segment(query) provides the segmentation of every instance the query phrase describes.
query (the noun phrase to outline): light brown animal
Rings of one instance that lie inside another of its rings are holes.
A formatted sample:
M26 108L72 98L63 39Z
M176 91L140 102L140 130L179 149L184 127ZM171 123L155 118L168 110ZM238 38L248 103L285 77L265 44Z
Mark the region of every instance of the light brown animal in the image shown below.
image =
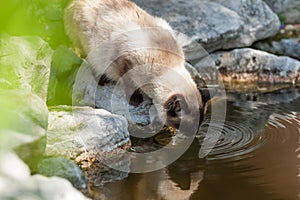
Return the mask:
M165 124L179 129L182 122L191 123L188 125L199 125L203 119L205 112L206 102L210 99L208 90L198 90L197 86L184 66L185 60L183 51L176 39L176 34L166 21L160 18L151 16L132 2L127 0L73 0L66 9L64 18L66 31L76 47L80 49L83 55L87 55L87 60L90 64L95 76L102 81L106 79L118 82L121 78L126 86L126 91L130 95L135 94L138 89L152 99L153 103L156 107L160 119L165 120Z

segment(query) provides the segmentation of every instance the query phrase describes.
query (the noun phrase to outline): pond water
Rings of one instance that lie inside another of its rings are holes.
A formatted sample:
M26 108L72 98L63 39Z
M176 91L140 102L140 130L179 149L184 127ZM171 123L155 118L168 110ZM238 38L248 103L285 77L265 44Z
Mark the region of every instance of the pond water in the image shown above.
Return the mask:
M218 132L222 132L218 142L208 156L200 159L199 152L203 138L199 136L190 147L176 162L165 168L154 172L141 174L130 174L125 179L93 188L92 193L101 194L98 199L120 199L124 200L157 199L176 199L233 200L251 200L255 199L272 200L278 199L289 200L299 199L300 195L299 179L300 173L300 165L299 161L300 153L300 88L294 88L260 96L249 98L246 94L236 95L230 95L226 98L227 106L226 122L223 128L219 127L217 121L210 120L209 114L200 132L205 132L208 124Z

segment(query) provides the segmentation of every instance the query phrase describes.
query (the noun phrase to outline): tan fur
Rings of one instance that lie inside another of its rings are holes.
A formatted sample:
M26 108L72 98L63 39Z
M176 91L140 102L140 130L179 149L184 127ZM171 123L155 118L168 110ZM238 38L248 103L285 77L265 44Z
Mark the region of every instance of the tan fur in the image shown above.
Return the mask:
M160 104L161 108L163 104L174 94L182 94L188 102L198 107L202 107L202 101L196 86L189 74L184 66L185 59L182 49L178 43L174 32L167 22L160 18L154 17L150 15L132 2L127 0L73 0L65 11L65 28L67 33L75 45L80 48L90 64L95 74L98 78L105 73L111 79L116 81L127 73L130 84L137 86L150 81L152 84L143 85L140 89L153 99L155 104ZM181 76L174 76L174 72L179 73ZM161 80L166 78L166 82ZM167 87L168 84L173 88ZM192 96L197 97L193 99Z

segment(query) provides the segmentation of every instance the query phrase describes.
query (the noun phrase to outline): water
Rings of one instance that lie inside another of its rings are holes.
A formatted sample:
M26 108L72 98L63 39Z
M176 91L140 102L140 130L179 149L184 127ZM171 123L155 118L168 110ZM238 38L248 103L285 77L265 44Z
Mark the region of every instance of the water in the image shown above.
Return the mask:
M209 124L217 133L221 132L218 142L207 157L199 159L199 151L204 137L200 135L196 138L191 146L180 159L164 169L150 173L138 174L129 174L126 179L91 188L94 199L120 199L124 200L157 199L178 199L231 200L251 200L255 199L272 200L293 200L300 199L299 177L300 173L300 107L299 88L258 96L254 101L239 95L232 95L227 98L227 114L224 128L219 127L218 120L213 120L208 116L200 131L204 134Z

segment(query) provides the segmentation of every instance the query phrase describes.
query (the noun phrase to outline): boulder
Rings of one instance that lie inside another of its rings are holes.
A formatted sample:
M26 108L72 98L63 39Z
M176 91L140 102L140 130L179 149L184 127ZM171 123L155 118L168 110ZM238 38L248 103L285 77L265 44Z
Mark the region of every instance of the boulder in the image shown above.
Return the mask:
M66 200L87 200L88 198L72 187L71 183L64 179L56 177L49 178L44 176L38 175L31 176L29 168L13 153L6 151L0 151L0 180L1 184L0 189L0 199L32 199L55 200L61 200L62 198Z
M210 55L212 60L214 60L216 68L217 68L221 75L221 80L225 82L233 82L237 84L228 85L228 87L238 86L251 87L251 84L238 84L238 82L242 82L253 83L254 88L257 88L257 84L262 83L280 83L295 84L299 81L300 73L300 62L294 59L288 57L282 56L277 56L261 51L248 48L241 49L237 49L230 51L222 51L213 53ZM196 66L201 72L201 68L211 67L205 62L199 62Z
M282 55L287 56L300 60L300 43L298 39L282 39L279 41L261 42L255 44L253 47L258 49L261 50L265 51L278 55Z
M300 23L300 1L296 0L264 0L270 7L274 12L278 13L284 23L290 23L294 24L296 23Z
M38 164L38 173L48 177L56 176L69 180L73 185L75 187L78 189L83 189L87 188L86 179L83 173L79 167L74 161L66 159L67 158L43 158Z
M266 2L269 7L276 13L279 13L284 11L286 7L286 5L289 0L264 0L264 2Z
M105 84L104 86L99 86L93 75L87 62L83 62L79 70L78 71L73 89L73 93L72 97L74 106L88 106L100 108L107 110L110 112L123 116L126 118L129 124L129 132L133 131L136 125L145 126L151 124L152 120L149 113L150 110L153 105L150 99L144 96L144 100L139 106L134 106L129 104L124 91L121 87L116 86L116 84L112 83ZM187 63L186 62L185 66L193 78L196 79L201 80L201 76L193 66Z
M152 0L148 1L134 0L137 4L149 12L150 14L161 17L167 20L175 30L183 33L190 37L195 42L199 42L207 51L211 52L220 49L228 49L249 46L255 41L267 38L277 33L279 29L280 23L278 18L266 4L260 0L228 0L198 1L196 0L186 1L164 0L166 1ZM193 43L188 45L189 42L185 42L185 46L193 45Z
M130 171L130 158L125 153L130 144L129 135L127 128L127 122L124 117L112 114L105 110L101 109L94 109L90 107L80 107L58 106L51 108L49 115L49 123L47 135L47 144L45 152L46 156L62 157L75 160L83 170L89 182L95 185L102 185L105 183L125 179ZM54 162L53 165L62 169L60 174L72 181L73 185L84 187L83 179L73 175L80 175L79 170L65 170L66 163L59 164ZM53 174L49 168L42 168L44 172ZM121 171L114 169L123 169Z
M104 109L110 112L124 116L128 120L129 124L147 125L150 123L149 110L151 106L149 101L144 102L140 105L136 107L129 104L125 96L124 91L120 88L111 83L107 84L103 86L98 86L98 82L94 78L89 66L88 67L88 63L84 62L78 71L75 83L73 90L73 105L78 106L90 106Z
M46 156L58 156L75 159L79 155L87 151L91 158L102 153L107 153L116 152L118 148L129 144L129 134L127 130L127 120L121 116L112 114L102 109L95 109L88 107L56 106L58 107L52 107L49 116L49 122L47 134L47 139Z

